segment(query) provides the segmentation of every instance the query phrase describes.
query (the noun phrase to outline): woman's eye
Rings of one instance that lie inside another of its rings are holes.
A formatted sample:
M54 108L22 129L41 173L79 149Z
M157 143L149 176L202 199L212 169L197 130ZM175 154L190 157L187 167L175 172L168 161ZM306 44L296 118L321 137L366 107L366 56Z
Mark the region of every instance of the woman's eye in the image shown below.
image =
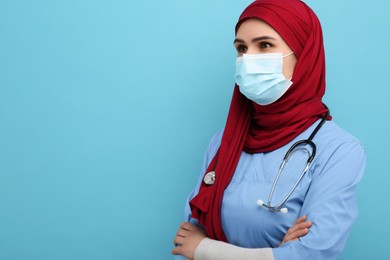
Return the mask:
M260 44L260 48L264 49L272 47L272 44L271 44L267 42L261 42Z
M245 53L247 51L247 47L244 45L240 45L236 46L236 48L237 52L241 53Z

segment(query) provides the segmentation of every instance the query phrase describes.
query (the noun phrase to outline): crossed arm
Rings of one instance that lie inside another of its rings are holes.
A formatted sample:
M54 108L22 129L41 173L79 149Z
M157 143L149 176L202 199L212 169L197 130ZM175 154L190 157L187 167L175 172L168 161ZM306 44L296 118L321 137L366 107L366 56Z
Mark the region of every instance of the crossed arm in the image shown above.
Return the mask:
M206 232L202 229L192 224L187 222L183 222L180 226L174 239L174 244L176 247L172 250L172 254L177 255L181 255L185 257L190 260L194 260L196 250L200 244L207 236ZM284 237L279 246L289 241L297 240L301 237L306 235L309 231L312 224L310 221L306 221L306 216L301 216L287 232ZM241 253L236 251L231 244L223 243L227 245L219 244L225 249L229 249L229 245L232 252ZM262 252L256 249L261 255Z

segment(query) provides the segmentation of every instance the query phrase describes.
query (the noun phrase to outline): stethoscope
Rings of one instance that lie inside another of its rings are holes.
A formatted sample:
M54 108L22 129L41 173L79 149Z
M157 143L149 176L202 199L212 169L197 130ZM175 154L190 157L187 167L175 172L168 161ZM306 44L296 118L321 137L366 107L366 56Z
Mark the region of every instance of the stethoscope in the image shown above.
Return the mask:
M274 212L288 213L288 208L283 206L290 197L308 170L316 154L316 145L312 140L319 130L323 125L326 121L330 114L330 110L325 106L327 110L326 115L322 118L320 122L316 127L308 139L298 141L291 146L285 155L273 184L269 195L267 205L260 198L256 203L261 207L266 208ZM306 165L304 169L295 183L283 200L279 204L272 205L272 199L275 189L285 165L293 153L293 152L300 150L303 150L309 155ZM204 176L204 181L206 185L212 185L215 181L215 171L211 171ZM311 147L311 153L305 146L308 145Z
M316 145L312 140L319 130L323 125L326 121L330 114L330 110L325 106L327 110L326 115L322 118L320 122L316 127L308 139L298 141L291 146L285 155L283 160L279 168L279 170L275 179L269 195L267 205L260 199L256 202L259 206L267 208L273 212L278 212L285 213L289 212L287 207L282 207L289 198L296 188L306 173L310 166L316 154ZM285 165L293 153L293 151L304 150L309 156L306 165L304 169L295 183L291 189L282 201L276 205L272 206L272 199L275 189ZM312 153L303 145L310 145Z

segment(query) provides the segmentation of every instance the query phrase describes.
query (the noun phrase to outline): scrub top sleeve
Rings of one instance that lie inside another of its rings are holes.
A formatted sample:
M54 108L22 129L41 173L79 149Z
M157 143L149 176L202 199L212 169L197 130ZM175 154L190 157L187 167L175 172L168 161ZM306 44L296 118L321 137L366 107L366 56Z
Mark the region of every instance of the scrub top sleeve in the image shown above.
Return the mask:
M327 260L336 259L340 255L344 248L351 228L358 214L356 198L356 186L361 179L365 168L365 160L366 158L364 150L358 141L354 140L337 146L330 144L321 157L326 159L324 160L320 159L315 163L313 171L310 172L312 180L309 190L307 191L300 215L306 215L308 221L312 221L312 226L309 230L308 234L297 241L288 242L281 247L273 249L273 253L276 260L314 259L319 260Z
M190 207L189 202L193 198L198 194L203 177L208 166L219 148L221 141L223 132L222 130L218 132L212 137L212 138L204 155L204 157L202 165L196 186L195 187L191 192L187 198L184 210L184 220L188 222L195 223L197 223L197 221L191 218L191 211Z

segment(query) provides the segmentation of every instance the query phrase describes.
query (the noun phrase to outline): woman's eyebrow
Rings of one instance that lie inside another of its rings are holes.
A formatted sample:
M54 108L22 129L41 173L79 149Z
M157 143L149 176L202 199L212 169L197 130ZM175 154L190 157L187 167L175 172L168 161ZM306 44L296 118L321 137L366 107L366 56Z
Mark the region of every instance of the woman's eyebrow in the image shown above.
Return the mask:
M233 44L238 43L244 43L246 42L238 38L236 38L233 43Z
M253 37L252 42L255 42L263 40L276 40L276 39L270 36L261 36L259 37L254 38Z
M263 40L276 40L276 39L270 36L261 36L259 37L254 38L250 41L255 42ZM245 41L241 39L237 38L236 38L233 43L235 44L236 43L245 43Z

